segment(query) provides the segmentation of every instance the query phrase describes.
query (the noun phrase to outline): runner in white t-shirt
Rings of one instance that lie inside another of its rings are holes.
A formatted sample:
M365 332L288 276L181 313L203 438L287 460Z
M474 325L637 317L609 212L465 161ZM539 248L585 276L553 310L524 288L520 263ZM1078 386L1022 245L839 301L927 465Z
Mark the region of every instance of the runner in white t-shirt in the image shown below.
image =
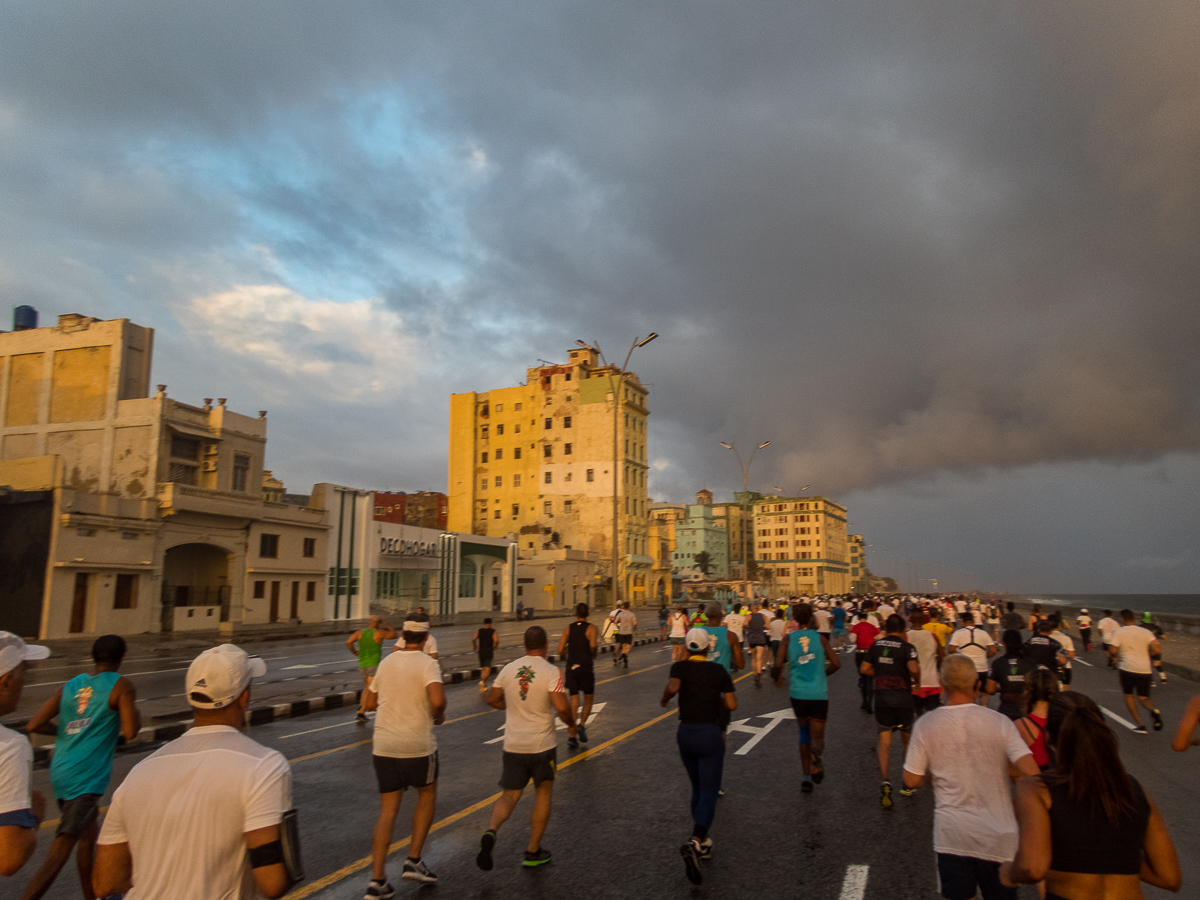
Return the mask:
M41 793L31 789L33 753L28 737L0 725L0 860L4 863L3 876L13 876L22 868L36 850L38 830L45 813L45 799ZM25 683L28 660L43 659L49 656L49 650L42 646L28 645L16 635L0 631L0 716L9 715L17 709Z
M990 658L998 651L998 647L986 630L974 625L973 614L966 612L961 613L963 626L951 636L947 649L951 652L959 652L971 659L980 678L977 691L985 687ZM977 695L982 705L987 705L987 695L981 693Z
M941 704L942 687L939 675L939 666L946 653L935 635L923 627L923 614L918 611L911 614L909 618L910 629L905 637L917 650L920 673L919 683L912 686L916 701L916 713L918 717L923 713L938 708Z
M186 693L194 715L194 727L135 766L116 790L98 840L93 882L98 897L124 893L126 900L209 900L214 897L249 900L257 896L281 897L291 886L281 843L281 823L291 804L291 774L287 760L277 751L262 746L241 732L249 699L251 678L266 674L265 662L227 643L204 652L195 659L187 672Z
M1154 633L1135 624L1134 612L1128 609L1120 611L1123 626L1112 633L1108 648L1109 656L1117 661L1119 679L1126 706L1136 724L1135 733L1146 734L1147 730L1141 721L1134 697L1135 691L1141 705L1149 711L1154 721L1154 731L1162 730L1163 722L1160 712L1150 701L1150 690L1152 682L1152 672L1151 653L1161 653L1161 647Z
M446 702L440 667L435 658L422 652L429 637L429 622L408 620L401 625L400 650L383 659L367 691L365 710L377 710L373 739L373 763L380 795L380 812L373 835L372 848L373 871L365 898L388 898L395 892L386 877L386 860L404 790L415 787L418 794L413 812L410 848L402 872L401 879L433 884L438 878L422 861L422 850L435 814L439 765L433 726L444 721Z
M1105 616L1098 622L1097 627L1101 635L1102 649L1108 658L1107 666L1111 667L1115 667L1115 660L1109 651L1112 636L1120 626L1119 622L1112 618L1110 610L1105 610Z
M673 661L680 661L686 658L687 653L685 643L685 637L690 623L684 606L677 606L668 618Z
M531 779L534 784L536 796L531 814L531 834L522 865L526 867L540 866L550 861L551 855L540 843L550 817L557 756L556 717L565 722L570 738L576 737L577 731L574 714L566 695L561 671L546 660L547 638L545 629L532 625L524 634L525 656L510 663L501 670L486 698L487 704L506 711L501 794L492 809L489 829L482 835L476 861L480 869L489 870L493 867L493 852L498 831L511 815Z

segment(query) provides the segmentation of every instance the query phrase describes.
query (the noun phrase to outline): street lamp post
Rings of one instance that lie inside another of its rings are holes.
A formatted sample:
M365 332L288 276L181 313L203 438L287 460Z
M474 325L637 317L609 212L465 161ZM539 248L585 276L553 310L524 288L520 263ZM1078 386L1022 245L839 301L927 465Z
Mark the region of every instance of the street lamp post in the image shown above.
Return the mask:
M613 397L613 498L612 565L611 580L614 608L620 605L620 594L618 574L619 568L619 503L617 473L619 467L623 468L620 460L618 434L619 412L622 405L620 393L628 364L634 350L644 346L657 338L658 334L652 331L646 338L634 340L621 367L609 375L610 385ZM576 344L582 347L595 350L607 368L607 361L598 343L590 345L581 340L576 340Z
M722 447L733 451L740 467L743 479L742 508L743 513L740 532L741 544L741 552L744 575L742 589L743 598L747 596L748 588L748 557L747 548L748 544L746 535L748 506L748 476L751 464L756 453L770 444L769 440L758 445L751 453L749 460L743 464L740 454L734 445L724 442L719 442Z

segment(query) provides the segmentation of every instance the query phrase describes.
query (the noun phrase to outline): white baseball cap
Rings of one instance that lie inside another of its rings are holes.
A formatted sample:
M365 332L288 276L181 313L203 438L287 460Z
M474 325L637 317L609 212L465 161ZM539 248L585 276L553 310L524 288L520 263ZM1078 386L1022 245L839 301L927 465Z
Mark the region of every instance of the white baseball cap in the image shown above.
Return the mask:
M405 631L414 633L427 632L430 630L430 623L426 621L405 620L402 625L401 632Z
M44 659L50 657L50 648L39 645L28 645L19 637L7 631L0 631L0 677L6 675L24 661Z
M1081 610L1081 613L1085 613L1084 614L1088 613L1088 610L1085 608Z
M249 655L239 647L231 644L223 644L202 652L189 667L186 681L188 702L192 707L200 709L221 709L233 703L246 689L252 678L264 675L267 670L262 657Z
M700 626L689 630L686 635L685 640L687 648L694 651L707 650L710 644L710 632Z

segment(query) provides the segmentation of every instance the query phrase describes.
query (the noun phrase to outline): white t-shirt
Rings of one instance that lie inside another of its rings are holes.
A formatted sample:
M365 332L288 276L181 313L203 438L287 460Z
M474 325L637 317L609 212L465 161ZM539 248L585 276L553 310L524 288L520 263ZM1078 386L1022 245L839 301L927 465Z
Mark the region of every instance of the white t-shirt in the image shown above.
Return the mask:
M1136 625L1128 625L1117 629L1113 634L1109 643L1118 649L1118 659L1117 668L1134 674L1152 674L1152 667L1149 651L1150 646L1157 638L1151 631Z
M961 600L956 600L958 601L954 601L953 606L956 611L960 615L966 611L967 605L965 601Z
M877 610L880 622L885 623L887 618L895 613L895 608L888 604L882 604Z
M743 636L745 619L741 614L733 613L728 613L721 622L721 625L725 627L734 634L739 643L743 641Z
M1092 621L1089 615L1081 615L1077 617L1076 623L1078 628L1082 629L1091 627Z
M785 632L786 623L785 619L777 617L770 618L769 627L770 640L775 641L782 640Z
M630 610L621 610L617 615L617 620L616 633L626 635L634 633L636 626L636 617Z
M920 688L930 688L941 687L937 659L938 640L932 633L923 629L907 631L906 639L917 649L920 671Z
M687 619L686 615L677 611L672 613L669 619L671 628L670 637L677 637L681 638L686 636L687 624Z
M1063 647L1063 655L1067 657L1067 661L1064 667L1066 669L1072 669L1070 657L1070 653L1075 651L1073 641L1068 635L1058 631L1054 631L1049 635Z
M817 631L827 634L831 632L832 614L828 611L824 609L819 609L812 613L817 625Z
M562 672L543 657L527 655L506 665L495 680L493 687L503 689L506 703L506 716L504 750L511 753L536 754L555 748L557 744L555 729L557 713L550 697L552 693L564 693Z
M438 647L436 639L431 632L429 633L426 638L422 646L422 651L427 655L432 657L438 653ZM403 650L402 646L400 649Z
M381 757L412 758L429 756L437 750L437 744L433 732L432 710L426 688L429 684L442 683L442 674L438 662L424 653L402 650L383 659L368 690L378 693L378 710L374 724L373 754Z
M243 834L282 822L283 813L291 807L291 774L286 758L229 726L205 726L192 729L135 766L115 792L98 840L101 845L128 843L133 862L134 886L125 896L129 900L170 897L174 900L210 900L217 897L232 900L252 900L258 896Z
M31 809L31 787L33 752L28 738L17 732L0 725L0 814Z
M1110 617L1105 617L1098 622L1098 627L1101 633L1103 643L1110 643L1112 635L1121 627L1115 620Z
M938 852L1000 862L1014 858L1018 842L1018 829L1013 807L1008 765L1031 753L1009 717L971 702L941 707L921 716L915 724L904 764L905 770L919 776L931 772L935 798L934 849Z
M977 672L986 672L988 668L988 656L987 649L995 643L986 630L976 626L971 628L961 628L953 633L949 643L949 647L956 648L973 661Z

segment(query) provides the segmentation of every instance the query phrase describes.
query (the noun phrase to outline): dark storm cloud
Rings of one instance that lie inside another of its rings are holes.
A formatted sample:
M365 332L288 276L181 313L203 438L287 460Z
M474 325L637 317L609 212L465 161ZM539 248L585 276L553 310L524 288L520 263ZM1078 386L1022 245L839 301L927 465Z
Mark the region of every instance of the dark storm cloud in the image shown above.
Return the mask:
M561 357L573 338L597 339L617 359L635 334L662 333L632 364L653 387L659 454L672 462L656 474L655 493L678 497L730 473L716 440L772 438L762 481L838 493L937 473L1077 460L1142 460L1200 446L1196 367L1200 160L1199 20L1195 4L794 4L521 3L493 7L438 4L112 4L101 7L8 6L0 56L0 102L16 124L3 129L4 195L28 210L21 239L30 259L52 261L62 245L89 270L84 286L125 295L123 272L166 266L234 279L270 272L242 259L247 244L267 244L283 270L385 297L423 344L430 372L404 409L437 444L415 462L430 482L441 482L445 393L519 381L533 359ZM370 128L373 97L400 103L394 155ZM57 281L13 258L3 260L4 283L53 292ZM475 173L467 163L474 149L487 159ZM5 234L19 230L10 213L0 214Z

